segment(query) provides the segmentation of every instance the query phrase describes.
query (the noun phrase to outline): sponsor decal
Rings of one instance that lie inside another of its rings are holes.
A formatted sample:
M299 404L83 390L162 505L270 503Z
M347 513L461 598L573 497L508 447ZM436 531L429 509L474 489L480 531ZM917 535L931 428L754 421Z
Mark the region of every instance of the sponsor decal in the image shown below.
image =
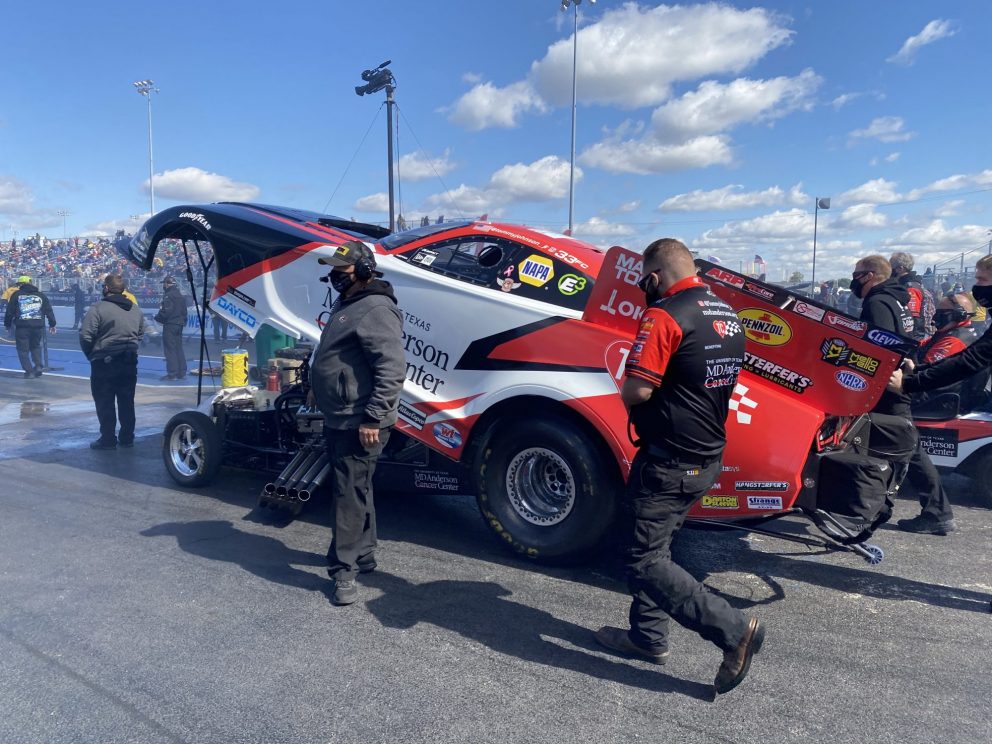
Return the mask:
M821 359L825 362L841 367L848 367L874 378L880 364L880 360L861 353L851 348L844 339L836 338L824 339L821 345Z
M706 272L706 276L714 279L719 282L739 289L744 287L745 280L743 278L719 268L712 268Z
M612 315L618 315L635 320L639 320L645 311L645 306L625 299L617 303L618 289L613 289L606 304L601 304L599 309Z
M739 472L741 467L737 465L722 465L722 472Z
M825 316L824 322L830 325L844 328L854 335L863 336L867 327L866 323L852 319L846 316L831 312L827 312Z
M253 308L256 306L256 301L233 286L228 285L226 292L240 301Z
M179 218L185 218L190 220L199 224L209 231L211 228L210 224L203 214L192 212L184 212L179 214Z
M799 300L792 309L795 313L818 321L822 321L826 311L823 309Z
M752 413L748 412L756 409L758 405L757 401L747 397L749 388L739 383L735 387L734 391L729 402L729 409L735 412L737 423L744 425L750 425L752 418Z
M811 378L800 374L790 369L749 352L745 351L744 358L744 369L762 378L786 388L794 392L801 394L813 384Z
M406 403L405 401L401 400L398 407L398 416L418 430L422 430L426 422L426 417L419 411Z
M587 279L578 275L569 273L562 276L557 283L557 288L560 293L566 296L572 296L582 291L587 286Z
M741 327L738 323L731 321L715 320L713 323L713 327L716 332L721 338L732 337L741 331Z
M920 446L928 455L941 457L958 458L959 432L952 429L942 429L921 427L918 429Z
M217 299L217 306L232 319L241 323L249 329L255 328L258 324L257 319L248 311L240 307L234 303L225 296L222 296Z
M435 438L440 444L448 448L457 449L462 446L462 436L456 429L449 425L444 423L438 423L433 426L432 432Z
M445 383L445 379L437 374L438 370L447 372L450 361L448 353L425 340L404 330L402 338L406 357L406 379L424 390L436 395L439 387Z
M790 483L784 481L738 480L735 484L735 490L744 492L749 491L768 491L772 492L781 491L788 491Z
M842 371L835 373L835 378L840 385L850 390L857 392L862 392L867 388L868 384L866 380L860 375L852 371Z
M774 299L775 293L759 285L752 282L745 282L743 288L746 292L770 301Z
M782 498L777 496L747 496L747 502L748 508L756 510L781 510L783 507Z
M542 287L554 277L553 263L551 259L534 254L521 261L518 267L518 273L520 281L536 287Z
M871 341L882 346L889 347L898 345L903 343L904 339L890 332L878 329L872 329L867 333L867 338Z
M438 254L436 251L428 249L421 249L415 254L411 260L413 262L425 266L430 266L435 260Z
M701 506L705 509L739 509L739 504L737 496L719 495L712 495L706 494L701 499Z
M639 257L624 253L618 253L616 262L614 266L616 279L622 281L626 284L636 287L643 270L643 260Z
M740 359L733 357L726 357L721 359L707 360L706 367L707 369L705 383L705 387L710 388L715 388L729 386L735 384L741 369Z
M414 472L414 487L434 491L441 491L458 492L460 484L458 478L451 474L441 471L422 471L418 470Z
M621 387L621 381L625 372L626 364L631 352L632 347L630 343L625 341L615 341L608 346L604 355L604 364L619 392Z
M495 279L495 284L504 292L511 292L523 285L519 282L515 282L512 277L504 277Z
M430 322L413 315L409 312L403 311L406 323L410 325L429 332L431 330L431 326Z
M792 330L785 320L775 314L759 308L747 308L739 311L738 316L748 339L765 346L781 346L789 342L792 337Z

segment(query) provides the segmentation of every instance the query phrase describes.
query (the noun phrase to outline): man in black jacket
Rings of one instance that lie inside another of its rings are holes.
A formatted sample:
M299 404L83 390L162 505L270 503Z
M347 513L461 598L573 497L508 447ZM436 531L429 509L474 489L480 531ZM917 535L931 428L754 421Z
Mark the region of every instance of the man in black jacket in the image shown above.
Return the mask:
M187 374L186 358L184 353L182 332L187 320L187 311L186 302L174 278L168 275L163 282L164 293L161 306L154 319L163 325L162 335L163 351L166 362L167 374L159 378L163 380L176 380L185 378Z
M109 274L104 280L101 300L91 307L83 320L79 335L81 348L91 363L91 390L100 426L100 438L91 443L91 449L112 449L133 446L135 423L134 399L137 375L138 352L145 325L142 311L123 295L125 285L122 276ZM115 435L118 418L120 423L119 435Z
M47 319L50 333L56 333L56 318L50 302L46 295L31 283L30 277L23 275L18 278L19 289L11 295L4 315L4 325L8 330L13 326L18 357L23 370L24 378L41 377L44 368L41 347L44 336L45 323Z
M918 274L913 270L914 260L910 254L903 252L896 252L889 258L893 277L908 291L909 295L907 306L913 318L914 324L913 331L910 335L919 342L934 334L936 330L933 319L936 308L933 295L924 285Z

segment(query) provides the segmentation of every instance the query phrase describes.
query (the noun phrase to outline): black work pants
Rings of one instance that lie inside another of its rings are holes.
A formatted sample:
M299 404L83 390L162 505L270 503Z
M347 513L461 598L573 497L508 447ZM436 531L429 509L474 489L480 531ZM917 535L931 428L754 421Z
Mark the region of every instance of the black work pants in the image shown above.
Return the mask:
M26 326L16 325L15 330L15 341L18 358L24 372L41 372L44 367L41 347L45 331L44 326Z
M378 459L389 437L389 429L380 430L380 443L367 450L361 443L357 429L335 430L325 426L324 439L331 467L331 483L333 522L333 538L327 553L328 573L332 579L341 581L354 580L361 566L374 564L374 554L377 543L375 510L373 496L372 480Z
M81 306L76 306L74 309L74 323L72 327L73 330L79 328L84 318L85 312L85 307Z
M133 352L109 357L102 357L91 360L91 390L100 427L100 439L108 444L118 439L122 443L134 442L135 412L134 402L137 374L137 353ZM118 420L120 424L119 436L115 436Z
M187 373L186 359L184 354L182 332L184 326L177 324L165 324L162 331L163 351L166 362L167 374L176 377L185 377Z
M746 617L721 597L711 593L688 572L671 559L671 543L692 504L710 489L721 473L721 460L708 463L705 467L651 454L641 448L633 460L624 503L624 517L628 523L630 541L627 552L628 585L633 598L629 614L631 640L640 646L658 652L667 650L670 618L726 651L736 649L747 629Z
M926 451L919 444L908 464L908 470L906 478L916 491L922 507L922 513L930 516L939 521L946 521L953 518L953 511L939 474Z

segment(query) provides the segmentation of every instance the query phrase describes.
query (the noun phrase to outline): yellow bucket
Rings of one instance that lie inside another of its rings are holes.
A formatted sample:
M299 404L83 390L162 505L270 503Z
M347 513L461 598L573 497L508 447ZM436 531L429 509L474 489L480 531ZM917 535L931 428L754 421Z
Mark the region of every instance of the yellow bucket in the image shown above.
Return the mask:
M221 383L224 388L248 386L248 352L243 349L229 349L221 351L222 359L222 370Z

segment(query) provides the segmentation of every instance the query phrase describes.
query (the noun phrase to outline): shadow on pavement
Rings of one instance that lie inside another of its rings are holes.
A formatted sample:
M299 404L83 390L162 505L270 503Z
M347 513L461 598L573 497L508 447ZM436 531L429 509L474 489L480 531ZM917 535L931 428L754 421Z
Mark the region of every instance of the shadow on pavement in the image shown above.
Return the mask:
M367 607L384 627L408 629L422 623L451 631L500 653L529 662L567 670L659 693L677 693L703 700L712 700L712 686L673 677L657 669L642 669L627 663L608 660L598 654L608 653L596 644L589 629L555 617L549 613L508 599L512 593L496 582L441 580L417 585L397 576L378 571L362 577L362 582L384 592L381 596L366 602ZM567 648L544 638L554 638L579 649Z

